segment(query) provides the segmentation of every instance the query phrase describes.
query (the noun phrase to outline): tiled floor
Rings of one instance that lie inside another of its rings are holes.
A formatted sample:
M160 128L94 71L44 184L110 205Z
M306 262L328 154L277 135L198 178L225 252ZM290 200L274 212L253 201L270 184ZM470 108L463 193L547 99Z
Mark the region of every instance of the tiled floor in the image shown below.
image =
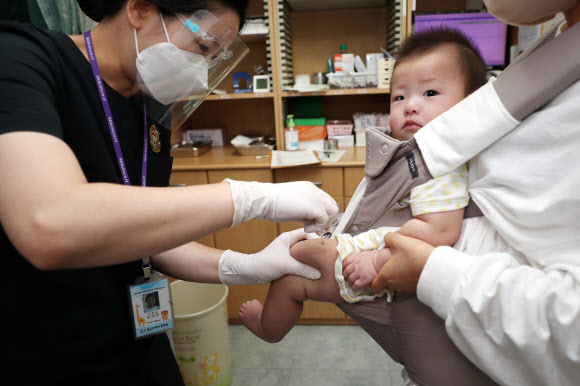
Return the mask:
M298 325L280 343L272 344L261 341L241 325L230 325L230 335L232 358L232 386L350 386L403 386L400 372L403 367L395 362L358 326L328 326Z

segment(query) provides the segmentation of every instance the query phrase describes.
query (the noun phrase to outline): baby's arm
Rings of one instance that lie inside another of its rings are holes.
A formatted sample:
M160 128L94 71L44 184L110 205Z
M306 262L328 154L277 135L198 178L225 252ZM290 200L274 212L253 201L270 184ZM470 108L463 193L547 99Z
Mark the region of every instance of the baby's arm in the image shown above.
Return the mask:
M426 214L419 215L405 223L398 232L408 236L422 240L434 246L451 245L455 243L459 237L462 224L464 209ZM388 261L391 256L391 251L388 247L380 250L368 250L351 255L343 261L343 275L346 281L351 285L352 289L356 291L368 285L370 285L384 264Z
M426 242L434 246L453 245L459 237L463 220L464 208L458 210L417 215L415 218L408 221L402 226L399 232L404 235L416 238Z
M414 218L404 224L399 233L422 240L434 246L453 245L459 237L463 220L464 208L469 203L469 195L467 191L467 180L468 172L466 166L463 165L457 169L443 176L434 179L412 189L409 202L411 206Z

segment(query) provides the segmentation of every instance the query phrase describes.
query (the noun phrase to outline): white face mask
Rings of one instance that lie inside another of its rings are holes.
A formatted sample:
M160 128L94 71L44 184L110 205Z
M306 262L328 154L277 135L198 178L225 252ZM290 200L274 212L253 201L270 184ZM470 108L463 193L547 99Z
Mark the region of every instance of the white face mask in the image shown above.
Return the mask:
M578 2L578 0L483 0L489 12L499 19L509 24L516 25L533 25L549 19L558 13L568 10Z
M194 94L200 93L208 89L208 65L204 57L200 55L181 50L169 41L169 37L162 16L161 17L163 25L168 42L159 43L147 48L139 53L136 30L134 29L135 42L137 53L136 65L137 69L137 84L141 90L163 104L166 105Z

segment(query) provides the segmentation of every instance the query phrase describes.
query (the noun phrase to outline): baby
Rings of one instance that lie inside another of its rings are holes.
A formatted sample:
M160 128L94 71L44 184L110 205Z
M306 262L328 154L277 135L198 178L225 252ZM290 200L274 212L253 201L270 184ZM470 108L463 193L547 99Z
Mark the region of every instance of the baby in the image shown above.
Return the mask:
M239 316L245 326L253 333L265 341L274 343L280 341L298 321L302 312L303 302L310 300L336 303L370 300L377 296L368 287L390 256L390 248L380 249L385 233L397 228L379 228L354 236L343 234L336 235L331 239L315 239L302 241L292 246L290 252L294 258L319 270L322 278L315 281L296 276L285 276L271 283L264 306L257 300L245 302L240 309ZM390 125L392 136L401 141L410 140L419 129L460 101L486 82L486 68L477 48L460 31L444 28L436 28L409 36L399 51L391 82ZM405 223L400 229L400 233L423 240L434 246L455 244L459 236L465 207L468 203L469 197L466 189L467 169L463 166L447 175L436 178L413 189L409 197L401 197L400 201L404 201L410 204L414 218Z

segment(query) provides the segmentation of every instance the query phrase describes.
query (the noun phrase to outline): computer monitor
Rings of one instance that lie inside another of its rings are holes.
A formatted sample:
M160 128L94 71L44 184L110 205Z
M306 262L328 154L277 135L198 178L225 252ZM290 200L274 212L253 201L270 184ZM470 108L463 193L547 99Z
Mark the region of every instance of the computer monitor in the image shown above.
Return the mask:
M418 32L437 26L447 26L459 29L472 39L479 49L487 66L505 66L505 54L507 39L507 25L497 19L489 13L476 12L478 13L425 14L423 15L415 15L415 31Z

